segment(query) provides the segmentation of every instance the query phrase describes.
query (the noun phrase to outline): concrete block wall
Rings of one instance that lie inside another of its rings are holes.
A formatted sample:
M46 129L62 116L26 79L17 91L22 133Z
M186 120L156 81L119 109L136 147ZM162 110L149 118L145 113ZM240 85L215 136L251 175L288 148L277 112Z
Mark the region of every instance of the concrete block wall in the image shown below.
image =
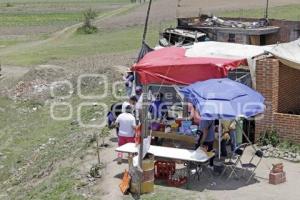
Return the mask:
M300 21L293 21L283 20L271 19L270 21L270 25L280 27L280 29L278 33L277 34L273 34L267 37L266 39L266 43L269 44L275 44L278 42L284 43L285 42L289 42L298 39L300 36Z

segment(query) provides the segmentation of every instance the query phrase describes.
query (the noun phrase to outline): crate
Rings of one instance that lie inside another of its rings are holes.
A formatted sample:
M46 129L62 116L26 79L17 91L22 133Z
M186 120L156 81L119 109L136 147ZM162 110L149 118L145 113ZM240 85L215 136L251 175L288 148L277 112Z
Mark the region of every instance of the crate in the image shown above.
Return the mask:
M158 179L168 180L169 176L174 174L175 173L176 165L174 161L156 161L155 164L154 168L155 172L155 178Z
M168 179L167 183L168 183L169 186L174 187L180 187L185 184L187 183L187 177L183 177L177 180Z

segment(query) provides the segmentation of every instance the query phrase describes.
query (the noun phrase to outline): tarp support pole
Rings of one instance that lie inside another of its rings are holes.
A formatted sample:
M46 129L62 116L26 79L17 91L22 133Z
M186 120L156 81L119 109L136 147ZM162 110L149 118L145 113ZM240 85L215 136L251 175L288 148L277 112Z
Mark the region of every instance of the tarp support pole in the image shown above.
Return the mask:
M139 155L139 169L142 171L138 174L140 174L138 187L139 191L138 198L140 197L142 187L143 171L142 167L143 155L144 151L143 153L144 143L143 145L144 138L147 134L148 126L147 113L148 115L148 99L149 87L148 85L144 85L144 90L142 98L143 98L142 105L142 111L140 121L142 126L140 138L139 152L138 157Z
M219 160L221 156L221 142L222 128L222 121L223 120L219 119L219 126L218 130L219 134L218 132L219 141L218 156Z
M253 144L248 137L241 126L240 125L236 119L235 120L236 124L242 132L243 135L246 139L249 144L250 144L254 151L256 151L256 150Z

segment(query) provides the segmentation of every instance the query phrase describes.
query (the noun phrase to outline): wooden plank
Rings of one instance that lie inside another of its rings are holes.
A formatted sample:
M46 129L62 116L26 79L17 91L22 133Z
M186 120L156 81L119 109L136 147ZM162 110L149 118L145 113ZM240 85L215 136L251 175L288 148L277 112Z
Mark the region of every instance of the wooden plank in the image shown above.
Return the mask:
M174 132L167 133L159 131L152 131L152 134L151 135L155 137L168 139L172 139L174 140L183 142L191 144L195 144L197 143L196 138L192 136L182 135L178 134Z

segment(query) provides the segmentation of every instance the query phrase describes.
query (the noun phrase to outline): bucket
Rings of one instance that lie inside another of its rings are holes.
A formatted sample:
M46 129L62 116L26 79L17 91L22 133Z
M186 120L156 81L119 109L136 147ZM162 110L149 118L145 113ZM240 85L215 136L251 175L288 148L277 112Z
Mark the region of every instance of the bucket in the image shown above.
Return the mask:
M213 165L214 163L214 172L221 174L224 169L224 161L220 159L220 160L217 158L215 158L214 161Z
M150 193L154 191L154 156L148 153L142 162L143 177L142 179L141 190L141 194ZM138 193L139 188L139 184L138 179L133 178L131 181L130 190L130 192L134 193Z

